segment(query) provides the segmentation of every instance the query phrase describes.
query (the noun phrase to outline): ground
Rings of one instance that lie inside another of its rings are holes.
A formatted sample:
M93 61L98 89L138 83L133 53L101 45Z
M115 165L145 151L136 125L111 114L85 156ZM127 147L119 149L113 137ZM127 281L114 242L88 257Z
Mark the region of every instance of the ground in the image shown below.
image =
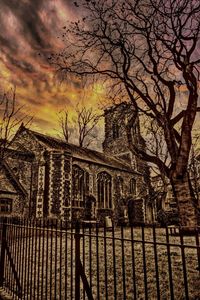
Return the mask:
M150 228L144 228L144 235L145 243L142 243L142 228L124 228L123 230L117 228L113 231L108 231L101 228L96 236L96 229L85 229L80 245L81 258L90 287L91 286L94 299L117 299L121 300L126 299L135 299L140 300L145 299L145 281L146 283L146 292L150 300L158 299L157 292L159 288L160 299L166 300L171 299L170 290L169 264L172 266L172 279L174 298L177 300L186 299L186 280L188 287L189 299L200 299L199 288L200 284L196 243L195 237L184 237L184 246L181 252L180 241L180 236L169 236L170 247L166 245L166 236L165 229L156 228L156 235L157 245L155 248L153 242L153 230ZM45 231L38 229L28 228L24 234L20 236L16 241L20 246L21 251L16 259L16 264L25 295L25 299L74 299L75 287L74 281L75 271L75 249L74 230L69 229L68 232L54 229ZM156 278L156 266L155 259L157 256L158 274ZM184 283L184 261L186 269L186 278ZM81 300L84 296L81 282ZM24 262L24 272L22 272L22 262ZM115 241L112 238L114 235Z

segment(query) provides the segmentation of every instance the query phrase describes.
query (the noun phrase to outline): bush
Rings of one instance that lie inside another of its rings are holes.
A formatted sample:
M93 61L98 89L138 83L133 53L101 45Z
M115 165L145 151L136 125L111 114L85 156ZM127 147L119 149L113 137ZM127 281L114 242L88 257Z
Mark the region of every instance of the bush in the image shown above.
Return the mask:
M157 216L157 220L160 224L163 228L164 227L168 225L168 217L166 213L162 208L160 211L159 209Z
M170 225L179 225L179 219L178 212L177 210L169 211L164 211L162 208L160 211L159 209L157 216L157 220L163 228L164 227Z

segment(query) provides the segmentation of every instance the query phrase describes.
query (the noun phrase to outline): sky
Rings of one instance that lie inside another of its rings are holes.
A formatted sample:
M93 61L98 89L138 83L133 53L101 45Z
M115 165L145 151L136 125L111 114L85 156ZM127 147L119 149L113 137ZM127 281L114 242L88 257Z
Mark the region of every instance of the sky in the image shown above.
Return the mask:
M53 66L48 64L47 53L58 52L64 47L62 40L62 32L63 28L69 21L73 21L80 16L81 12L74 4L73 0L0 0L0 89L1 93L8 91L16 86L16 97L18 106L22 106L23 114L33 116L32 127L41 132L56 135L59 130L58 113L64 109L69 111L70 118L73 118L75 109L80 101L84 101L84 105L91 106L97 109L99 99L102 93L101 87L96 86L94 91L89 89L87 94L83 94L81 83L75 80L70 82L61 82L58 77Z
M57 136L60 130L58 116L62 110L67 109L69 112L69 117L72 121L78 104L83 101L85 106L89 107L98 108L101 101L104 97L104 92L101 86L95 86L94 89L88 89L86 93L83 90L81 83L75 80L61 82L57 75L53 66L49 64L48 53L59 53L63 48L62 34L65 26L71 21L78 19L82 14L81 9L74 5L75 0L0 0L0 93L6 92L16 87L16 96L18 106L22 106L22 111L24 115L32 116L33 120L31 126L34 130L51 135ZM103 136L103 120L98 130L99 138L97 148L99 149ZM77 142L72 139L71 142Z

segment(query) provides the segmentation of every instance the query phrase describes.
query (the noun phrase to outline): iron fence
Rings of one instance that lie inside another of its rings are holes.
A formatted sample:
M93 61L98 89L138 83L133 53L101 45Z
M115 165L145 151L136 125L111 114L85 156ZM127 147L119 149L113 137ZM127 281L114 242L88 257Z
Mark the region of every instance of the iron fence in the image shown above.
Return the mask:
M197 232L190 236L186 236L180 231L174 235L170 234L169 228L145 227L101 227L96 223L76 223L76 225L56 220L26 220L6 218L0 220L0 286L15 299L44 299L48 300L55 299L131 299L199 299L200 273L200 257L199 236Z

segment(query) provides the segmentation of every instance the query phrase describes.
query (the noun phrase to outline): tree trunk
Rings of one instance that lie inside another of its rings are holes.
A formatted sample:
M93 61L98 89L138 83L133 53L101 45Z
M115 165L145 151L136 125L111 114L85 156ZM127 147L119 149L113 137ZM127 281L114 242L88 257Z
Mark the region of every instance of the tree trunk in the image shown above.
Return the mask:
M179 215L179 219L180 225L182 229L188 231L192 231L196 229L198 224L198 214L197 205L194 193L191 184L190 179L188 173L187 173L182 176L173 175L171 179L171 183L173 188L174 195L175 195L178 207Z

